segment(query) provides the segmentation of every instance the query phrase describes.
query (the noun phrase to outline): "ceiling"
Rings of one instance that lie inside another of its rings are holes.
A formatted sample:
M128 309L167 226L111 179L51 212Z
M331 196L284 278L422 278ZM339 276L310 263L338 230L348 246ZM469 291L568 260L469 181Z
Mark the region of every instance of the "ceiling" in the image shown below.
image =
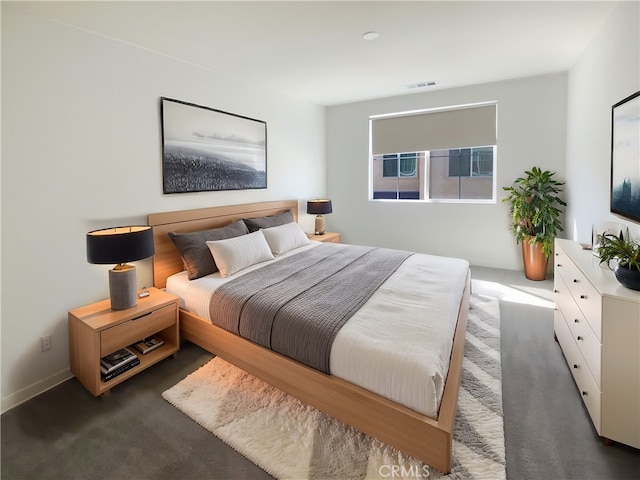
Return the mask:
M187 1L93 2L2 2L3 6L44 17L208 68L222 75L256 84L322 105L333 105L381 97L455 87L570 70L615 5L611 2L574 1L407 1L254 1ZM380 33L376 40L365 40L362 35L370 30ZM436 82L435 87L407 88L421 82Z

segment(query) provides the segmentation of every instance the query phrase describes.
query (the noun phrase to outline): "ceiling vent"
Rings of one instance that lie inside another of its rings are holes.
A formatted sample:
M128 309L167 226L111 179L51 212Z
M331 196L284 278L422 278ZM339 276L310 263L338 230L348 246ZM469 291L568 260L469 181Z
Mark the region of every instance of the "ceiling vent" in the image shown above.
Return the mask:
M407 85L407 88L411 89L420 88L424 88L430 86L435 86L437 82L431 81L427 81L429 82L420 82Z

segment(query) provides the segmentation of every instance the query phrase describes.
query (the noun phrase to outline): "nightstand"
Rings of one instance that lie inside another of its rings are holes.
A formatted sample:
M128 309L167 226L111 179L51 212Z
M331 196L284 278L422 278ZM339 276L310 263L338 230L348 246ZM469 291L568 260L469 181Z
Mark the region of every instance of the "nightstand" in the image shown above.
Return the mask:
M317 235L315 234L309 235L310 240L322 242L335 243L340 243L340 237L341 237L340 233L328 232L322 235Z
M178 353L179 344L178 298L161 290L154 288L148 288L149 296L138 299L138 305L124 310L112 310L109 299L68 311L68 321L71 371L85 387L95 396L107 394L110 389L143 370L169 356ZM101 379L100 366L100 358L110 354L126 346L139 357L140 364L105 382ZM131 346L136 342L153 335L165 340L162 346L144 355Z

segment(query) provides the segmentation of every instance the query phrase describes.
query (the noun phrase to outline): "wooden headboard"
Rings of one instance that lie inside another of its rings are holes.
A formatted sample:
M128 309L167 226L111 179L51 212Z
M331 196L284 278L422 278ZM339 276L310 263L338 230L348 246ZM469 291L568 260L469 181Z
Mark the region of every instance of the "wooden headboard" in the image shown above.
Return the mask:
M284 200L235 205L148 214L147 224L153 227L153 233L155 248L155 254L153 258L153 276L154 286L158 288L165 288L167 277L183 270L183 262L177 250L167 234L172 231L177 232L190 232L221 227L229 224L239 219L272 215L291 210L294 220L298 221L298 200Z

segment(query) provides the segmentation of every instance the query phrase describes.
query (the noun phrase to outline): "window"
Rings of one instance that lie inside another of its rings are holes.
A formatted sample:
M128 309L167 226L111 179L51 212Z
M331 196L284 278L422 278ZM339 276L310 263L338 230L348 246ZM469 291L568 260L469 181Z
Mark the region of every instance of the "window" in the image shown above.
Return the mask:
M478 106L462 107L419 113L387 115L370 119L371 132L371 196L374 200L389 199L399 200L495 202L495 184L494 173L496 157L496 104L485 104ZM413 150L405 147L418 147Z
M389 154L383 155L383 177L415 177L417 174L417 153L404 153L400 154Z
M494 184L493 178L494 156L495 146L485 146L483 147L475 147L432 151L428 153L429 163L429 185L427 198L431 200L493 200Z
M379 155L374 157L373 168L375 170L374 179L374 199L390 199L417 200L421 198L420 185L421 185L420 174L423 170L424 158L424 152L411 152L409 153L400 153Z
M450 177L464 176L468 177L473 176L493 176L493 147L478 147L472 148L445 150L431 152L431 158L446 156L448 157L448 168Z

